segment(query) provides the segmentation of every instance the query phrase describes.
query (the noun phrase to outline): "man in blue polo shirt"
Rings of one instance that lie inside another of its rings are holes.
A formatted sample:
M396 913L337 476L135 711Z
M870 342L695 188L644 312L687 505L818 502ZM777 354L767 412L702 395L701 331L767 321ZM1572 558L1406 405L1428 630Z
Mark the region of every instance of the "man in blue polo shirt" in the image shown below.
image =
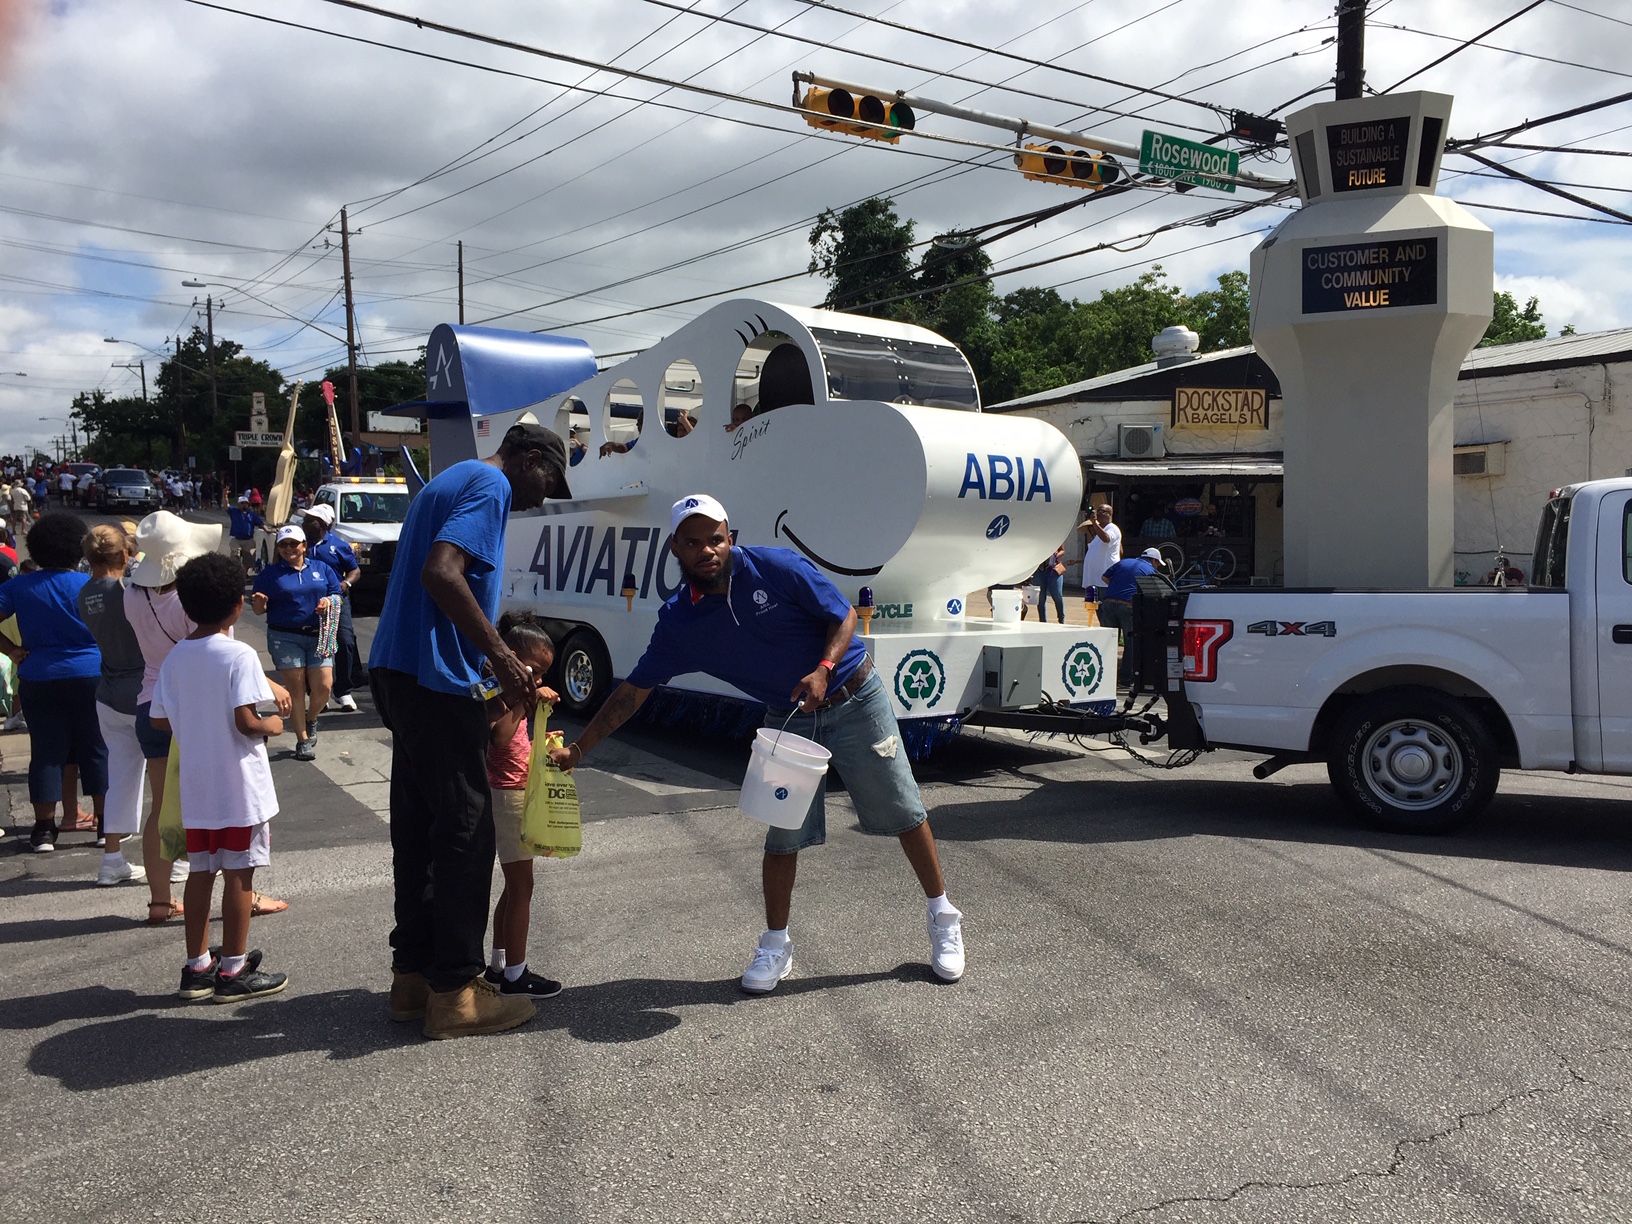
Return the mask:
M341 581L342 608L333 673L332 694L325 710L343 713L356 713L358 708L351 691L363 679L352 616L351 591L360 577L360 568L353 548L332 530L335 522L335 509L329 504L319 503L304 512L302 526L307 542L309 555L328 564Z
M530 998L503 994L483 977L487 962L484 943L495 854L495 832L487 770L489 711L475 688L485 658L501 688L504 706L534 708L539 682L496 630L506 523L511 510L535 508L547 498L569 497L566 448L557 434L533 422L511 426L494 456L454 464L436 475L415 495L402 527L384 605L371 649L368 677L376 708L393 737L389 804L395 896L390 1016L399 1022L423 1018L425 1036L435 1039L495 1033L526 1023L536 1012Z
M686 582L662 607L646 653L574 743L551 753L561 768L573 769L588 751L635 713L654 687L685 673L705 672L767 704L766 726L781 726L826 746L845 782L862 826L870 832L897 835L927 897L932 972L943 981L958 981L965 968L960 912L949 903L927 816L891 709L862 642L854 636L856 613L831 582L800 554L777 547L732 547L726 509L710 495L682 497L671 509L671 547ZM799 850L825 842L825 786L819 787L801 829L770 828L766 837L762 874L767 927L740 982L745 992L768 993L792 971L792 948L788 925Z

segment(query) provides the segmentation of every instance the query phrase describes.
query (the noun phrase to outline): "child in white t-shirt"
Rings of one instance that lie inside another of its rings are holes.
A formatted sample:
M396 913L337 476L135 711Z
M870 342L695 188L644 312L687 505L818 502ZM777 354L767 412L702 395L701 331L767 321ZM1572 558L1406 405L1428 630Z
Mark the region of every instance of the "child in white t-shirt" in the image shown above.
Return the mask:
M283 732L281 716L256 712L264 703L288 713L287 697L279 701L267 681L254 648L227 636L243 611L243 570L227 556L211 552L190 561L176 573L176 591L185 613L198 627L172 649L159 671L149 718L155 727L173 731L180 756L179 794L190 871L183 900L188 955L178 993L182 999L232 1003L276 994L286 988L287 975L260 971L261 952L247 950L255 868L270 864L269 821L278 810L264 739ZM216 872L223 874L223 943L218 956L208 948L208 924Z

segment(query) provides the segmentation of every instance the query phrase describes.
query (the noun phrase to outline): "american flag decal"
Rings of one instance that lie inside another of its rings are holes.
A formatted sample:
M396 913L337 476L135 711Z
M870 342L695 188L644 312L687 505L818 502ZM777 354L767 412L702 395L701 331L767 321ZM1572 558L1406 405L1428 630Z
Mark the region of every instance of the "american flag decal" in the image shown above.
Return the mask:
M491 423L490 419L484 418L478 421L476 427L476 438L489 438L491 430Z

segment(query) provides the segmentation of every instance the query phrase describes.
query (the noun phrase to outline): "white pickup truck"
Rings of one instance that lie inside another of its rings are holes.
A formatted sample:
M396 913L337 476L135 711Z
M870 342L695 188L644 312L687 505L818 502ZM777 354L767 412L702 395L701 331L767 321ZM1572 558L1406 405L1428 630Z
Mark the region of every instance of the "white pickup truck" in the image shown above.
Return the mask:
M1541 516L1530 585L1397 592L1277 589L1203 590L1168 600L1184 604L1146 622L1165 649L1143 654L1166 674L1154 687L1167 690L1170 743L1177 748L1233 748L1273 754L1255 771L1260 778L1289 763L1324 760L1334 788L1364 816L1388 828L1425 833L1446 831L1477 816L1495 792L1501 767L1632 775L1632 478L1572 485L1552 493Z

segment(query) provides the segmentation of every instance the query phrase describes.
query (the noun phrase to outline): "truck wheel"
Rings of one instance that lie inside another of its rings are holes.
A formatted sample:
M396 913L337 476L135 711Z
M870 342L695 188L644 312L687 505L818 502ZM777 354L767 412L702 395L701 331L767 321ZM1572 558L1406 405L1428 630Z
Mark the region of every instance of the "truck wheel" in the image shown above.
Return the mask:
M1499 777L1496 744L1483 722L1464 702L1431 689L1407 688L1379 693L1361 701L1339 720L1328 766L1330 781L1343 799L1367 821L1390 831L1436 835L1451 831L1475 818L1493 797Z
M612 671L610 658L598 635L588 629L577 629L567 637L559 653L556 666L559 678L558 690L562 711L577 716L587 716L593 713L605 698L612 682Z

